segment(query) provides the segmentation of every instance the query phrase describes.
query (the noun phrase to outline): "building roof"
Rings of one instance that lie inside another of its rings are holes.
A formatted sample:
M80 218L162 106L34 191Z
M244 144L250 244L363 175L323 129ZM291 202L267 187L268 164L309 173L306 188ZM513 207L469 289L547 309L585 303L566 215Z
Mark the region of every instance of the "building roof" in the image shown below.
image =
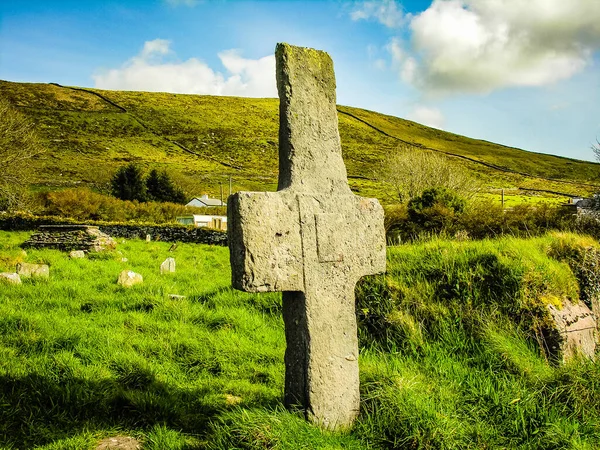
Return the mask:
M199 203L205 206L226 206L226 203L221 201L220 199L209 198L208 195L203 195L200 197L195 197L186 204L186 206L196 206L198 202Z

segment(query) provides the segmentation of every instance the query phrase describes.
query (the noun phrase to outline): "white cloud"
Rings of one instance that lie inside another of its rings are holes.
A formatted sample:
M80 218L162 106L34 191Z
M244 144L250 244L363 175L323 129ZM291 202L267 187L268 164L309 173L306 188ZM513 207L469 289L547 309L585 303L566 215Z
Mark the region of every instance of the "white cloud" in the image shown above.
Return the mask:
M420 123L424 125L440 129L443 129L445 121L444 117L442 113L439 109L420 105L416 107L407 115L407 119Z
M146 42L140 53L129 60L119 68L100 71L93 76L95 87L103 89L128 90L198 94L207 94L254 97L277 97L275 77L275 61L273 56L267 56L256 60L243 58L237 50L227 50L217 54L227 72L226 74L213 70L203 61L193 58L184 61L166 62L163 57L172 53L169 41L161 39Z
M156 39L152 41L146 41L142 50L140 53L139 58L143 60L159 55L167 55L170 51L170 41L162 39Z
M415 85L429 92L487 92L507 86L542 86L566 79L583 69L589 63L592 54L600 48L600 0L435 0L427 10L411 18L410 27L412 31L411 44L416 59L398 58L398 53L393 47L389 50L395 62L404 61L400 67L404 79L411 79Z
M387 27L391 28L400 27L404 21L404 15L401 7L393 0L381 0L379 1L368 1L360 3L357 6L350 14L351 20L366 20L375 19Z

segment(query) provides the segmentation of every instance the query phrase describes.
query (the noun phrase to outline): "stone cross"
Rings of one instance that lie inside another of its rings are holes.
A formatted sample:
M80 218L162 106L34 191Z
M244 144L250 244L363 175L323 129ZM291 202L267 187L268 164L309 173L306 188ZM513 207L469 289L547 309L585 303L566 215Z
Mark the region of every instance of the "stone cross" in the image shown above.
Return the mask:
M386 256L382 209L377 200L355 196L348 186L338 130L333 62L326 52L278 43L276 50L277 82L280 101L278 192L238 192L228 199L229 242L233 287L252 292L283 291L283 315L287 345L285 356L286 369L284 402L286 406L303 408L308 419L327 429L342 429L351 426L359 411L359 386L358 347L354 289L360 277L385 271Z

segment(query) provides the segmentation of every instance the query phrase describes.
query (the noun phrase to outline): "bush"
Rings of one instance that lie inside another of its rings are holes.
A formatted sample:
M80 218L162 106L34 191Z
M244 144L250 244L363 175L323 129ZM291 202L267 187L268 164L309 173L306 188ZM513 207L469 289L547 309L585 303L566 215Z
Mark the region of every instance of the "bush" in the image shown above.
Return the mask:
M435 187L424 191L421 195L408 202L407 209L409 219L419 228L424 231L431 231L440 232L446 229L450 229L456 222L460 214L462 214L466 206L466 201L455 192L443 187Z
M587 216L577 217L566 213L562 207L543 204L533 206L524 204L518 205L511 209L505 210L498 204L487 201L473 201L467 204L459 196L456 204L451 196L429 192L409 203L408 208L401 206L389 206L384 209L386 215L385 220L386 233L390 242L398 242L411 241L433 236L470 238L479 239L492 238L507 235L519 237L530 237L542 235L549 231L567 231L589 235L600 239L600 222L596 218Z
M195 207L189 207L179 204L164 202L153 202L125 201L97 193L85 188L78 188L47 193L43 194L44 214L71 218L82 221L89 220L98 220L114 222L139 221L154 223L163 223L174 222L176 217L182 215L199 214L201 210Z

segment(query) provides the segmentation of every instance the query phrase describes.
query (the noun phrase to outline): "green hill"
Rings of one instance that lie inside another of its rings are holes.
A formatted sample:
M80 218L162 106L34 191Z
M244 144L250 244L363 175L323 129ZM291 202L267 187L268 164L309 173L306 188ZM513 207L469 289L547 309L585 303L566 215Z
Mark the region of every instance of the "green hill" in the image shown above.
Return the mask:
M231 175L234 190L275 190L277 180L278 100L160 93L113 91L64 87L54 84L35 84L0 81L0 94L36 123L37 130L47 150L43 157L35 161L36 177L33 182L39 189L82 186L102 189L118 167L133 161L145 167L166 168L190 196L205 192L217 196L220 183L227 184ZM376 167L388 153L400 151L403 143L442 152L474 172L490 192L501 188L552 191L573 195L587 195L600 185L600 164L536 153L469 138L428 127L406 120L352 107L338 106L339 128L351 187L356 193L388 200L386 187L373 177Z

